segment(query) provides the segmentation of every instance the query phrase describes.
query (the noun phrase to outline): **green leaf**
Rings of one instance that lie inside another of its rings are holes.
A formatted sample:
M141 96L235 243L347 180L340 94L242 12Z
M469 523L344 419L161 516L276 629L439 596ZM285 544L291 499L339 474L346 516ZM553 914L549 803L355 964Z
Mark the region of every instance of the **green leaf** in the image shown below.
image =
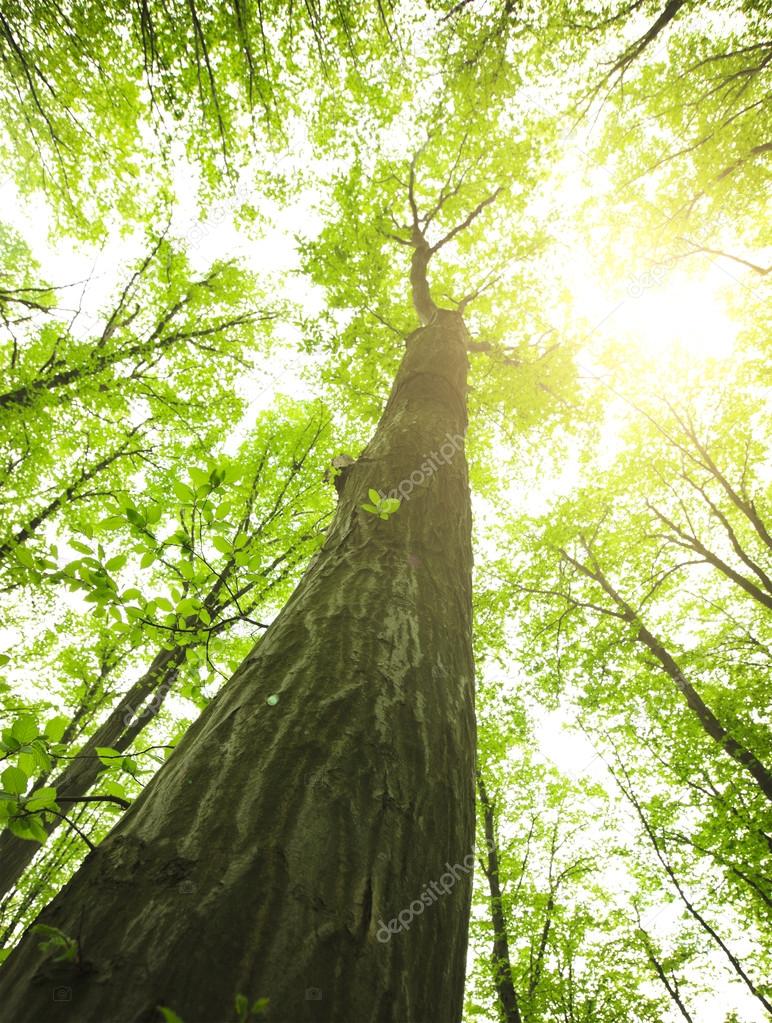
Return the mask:
M10 766L5 769L0 776L4 790L13 794L23 794L26 790L28 783L28 777L26 773L18 767Z
M197 467L191 467L189 470L189 475L192 482L196 487L200 487L208 485L210 481L210 473Z
M118 765L118 758L122 757L121 753L113 748L107 747L97 747L96 752L99 758L104 765L108 767L113 767Z
M232 544L226 538L219 535L214 535L212 538L212 543L215 548L222 553L226 554L230 554L233 548Z
M15 552L16 558L25 568L34 568L34 558L30 551L23 547L18 547Z
M103 793L125 799L127 795L125 787L113 779L107 778L100 786Z
M44 727L44 734L49 740L55 743L61 741L63 735L69 723L69 719L65 716L59 715L49 720Z
M109 559L105 564L105 568L109 571L116 571L124 566L128 560L128 554L120 554Z
M195 496L193 492L188 486L181 482L175 480L172 484L172 488L176 496L184 503L191 503L194 499Z
M373 489L368 489L368 496L370 500L374 505L378 505L381 500L381 496L378 491Z
M47 834L40 821L36 816L30 816L22 819L18 818L9 820L7 825L10 831L17 837L26 840L38 841L42 844L46 842L47 838Z
M6 750L10 752L14 752L20 748L22 744L19 741L12 733L11 729L4 729L2 733L2 740Z
M25 801L25 809L33 811L38 811L44 809L58 809L56 803L57 789L54 787L44 787L34 792L30 798Z
M11 728L12 733L17 740L23 744L31 742L39 733L38 725L34 717L30 715L24 715L16 720L13 724Z
M187 580L192 580L195 574L195 571L192 565L187 561L182 561L176 566L181 576Z
M167 1007L158 1005L157 1007L163 1018L163 1023L183 1023L183 1020L171 1009Z
M31 745L30 749L34 757L36 768L43 772L50 771L52 766L51 759L46 750L44 745L41 741L36 739Z
M98 528L110 529L114 529L123 527L125 521L125 517L121 515L111 515L102 520L98 524Z

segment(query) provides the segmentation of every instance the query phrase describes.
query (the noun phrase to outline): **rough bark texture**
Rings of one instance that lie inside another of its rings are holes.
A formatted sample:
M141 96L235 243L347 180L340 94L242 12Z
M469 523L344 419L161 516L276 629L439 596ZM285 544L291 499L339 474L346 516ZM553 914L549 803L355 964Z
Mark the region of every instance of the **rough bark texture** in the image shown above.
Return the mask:
M76 798L86 796L105 767L96 754L96 748L110 747L123 753L160 710L169 687L177 674L178 668L184 656L184 648L176 648L171 651L163 650L156 656L147 672L132 686L81 750L78 758L72 760L55 778L44 777L33 787L32 791L49 784L55 786L60 797ZM0 832L0 899L4 898L15 886L40 849L37 842L19 838L6 829ZM44 827L49 835L63 823L58 819Z
M0 1018L11 1023L148 1023L160 1020L157 1005L171 1006L185 1023L221 1023L232 1019L235 995L270 998L269 1023L452 1023L461 1019L471 881L468 869L457 869L445 893L422 900L422 893L472 853L474 837L474 745L470 509L465 455L466 332L460 314L442 310L411 337L377 432L350 472L325 546L272 626L126 815L39 919L79 940L80 964L47 963L34 934L25 938L0 971ZM370 487L386 493L403 485L405 500L387 522L360 509ZM390 935L384 926L402 911L404 928ZM447 453L447 464L426 465L433 451ZM52 1000L57 985L69 989L69 1002Z

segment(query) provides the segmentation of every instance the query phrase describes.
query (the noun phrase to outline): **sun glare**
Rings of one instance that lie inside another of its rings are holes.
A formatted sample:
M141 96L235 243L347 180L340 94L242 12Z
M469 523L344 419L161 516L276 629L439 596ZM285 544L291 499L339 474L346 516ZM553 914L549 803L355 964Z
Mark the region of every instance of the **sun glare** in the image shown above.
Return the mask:
M727 313L722 297L723 283L693 279L680 282L666 282L648 289L632 302L621 309L619 316L633 341L649 352L664 354L669 349L677 347L696 357L704 358L727 357L732 351L738 327Z
M697 359L728 357L733 350L739 327L728 311L727 292L747 285L714 262L698 276L691 276L656 266L639 275L608 284L601 281L589 271L577 275L569 284L575 308L585 321L590 334L600 339L622 342L649 355L664 355L678 350Z

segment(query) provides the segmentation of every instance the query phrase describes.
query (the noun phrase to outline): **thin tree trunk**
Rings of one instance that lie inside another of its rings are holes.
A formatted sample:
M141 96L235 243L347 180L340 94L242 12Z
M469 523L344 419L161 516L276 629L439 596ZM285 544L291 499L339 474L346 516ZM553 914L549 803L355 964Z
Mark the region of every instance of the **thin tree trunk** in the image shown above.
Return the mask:
M162 650L154 659L149 669L129 690L83 747L78 755L53 780L43 779L33 787L32 791L49 783L56 787L59 795L67 797L84 797L96 782L104 767L96 752L97 747L111 747L121 752L127 750L138 734L159 711L169 686L175 678L184 654L184 648L178 647L171 651ZM6 828L0 835L0 900L12 890L41 848L37 842L17 837ZM49 836L61 825L59 818L44 827Z
M724 727L684 675L679 665L654 635L648 629L641 625L637 637L638 641L648 648L659 661L665 671L685 698L687 703L698 719L705 732L715 741L745 770L752 775L767 798L772 800L772 775L753 753L734 738Z
M626 785L621 782L618 774L607 764L620 789L633 807L645 833L650 840L656 856L680 898L687 912L711 938L724 954L734 970L755 998L759 1000L767 1011L772 1014L772 1004L766 996L765 991L758 988L745 971L742 965L712 925L706 920L688 897L676 875L654 830L632 788L630 777L615 748L615 754L621 773L625 776Z
M772 800L772 774L754 753L733 737L716 716L684 674L679 665L660 641L642 622L640 616L615 588L601 570L588 547L588 552L593 562L593 568L589 567L562 550L562 555L581 573L597 582L619 608L619 612L610 612L629 624L638 626L636 640L648 649L657 659L668 676L682 695L703 729L730 757L752 776L767 799Z
M78 939L80 964L46 964L34 934L25 937L0 972L0 1003L13 1023L149 1022L158 1020L157 1005L169 1006L187 1023L230 1019L236 995L270 998L269 1023L456 1023L461 1020L474 843L474 750L470 506L464 450L467 333L460 314L439 309L428 325L413 333L375 436L349 474L325 546L274 623L120 822L39 919ZM370 488L402 491L402 507L386 521L361 509ZM70 988L70 1001L51 1001L56 984Z
M482 809L486 847L484 872L489 885L491 919L493 930L493 950L492 957L493 977L499 1003L500 1016L502 1023L521 1023L518 1001L513 981L507 927L503 909L499 862L498 842L496 832L493 807L488 796L481 773L477 772L478 792Z
M658 958L650 937L643 927L636 907L638 928L647 957L653 969L665 988L669 996L676 1006L681 1014L688 1023L694 1023L693 1019L680 996L679 986L674 975L669 977L662 963Z
M88 495L78 494L78 488L98 475L118 459L138 454L142 449L127 450L131 439L136 430L132 430L126 441L117 449L81 471L77 478L66 487L64 491L43 507L38 509L6 542L0 544L0 563L4 560L10 553L33 536L40 525L48 519L63 506Z

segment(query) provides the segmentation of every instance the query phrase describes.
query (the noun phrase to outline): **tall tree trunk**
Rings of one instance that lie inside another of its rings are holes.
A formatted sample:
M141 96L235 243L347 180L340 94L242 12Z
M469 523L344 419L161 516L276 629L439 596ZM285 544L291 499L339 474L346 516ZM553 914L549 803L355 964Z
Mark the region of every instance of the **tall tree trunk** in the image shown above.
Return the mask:
M159 711L169 687L176 677L179 665L184 657L184 648L177 647L172 650L161 650L156 656L147 672L134 684L82 748L79 754L52 781L47 777L40 780L31 791L49 784L56 787L59 796L72 798L85 797L105 767L96 753L97 748L109 746L123 753ZM40 849L38 842L17 837L6 828L0 834L0 899L7 895L15 886ZM58 819L44 827L49 835L63 823Z
M0 972L0 1003L13 1023L147 1022L160 1020L157 1005L170 1006L185 1023L211 1023L231 1018L236 995L270 998L269 1023L452 1023L461 1019L474 843L474 750L470 506L464 449L467 332L460 314L438 309L429 323L412 335L376 433L348 475L327 541L280 615L126 815L39 919L79 940L79 964L47 964L34 935L27 935ZM370 488L401 491L403 505L386 521L361 509ZM68 987L70 1001L53 1001L53 987Z

